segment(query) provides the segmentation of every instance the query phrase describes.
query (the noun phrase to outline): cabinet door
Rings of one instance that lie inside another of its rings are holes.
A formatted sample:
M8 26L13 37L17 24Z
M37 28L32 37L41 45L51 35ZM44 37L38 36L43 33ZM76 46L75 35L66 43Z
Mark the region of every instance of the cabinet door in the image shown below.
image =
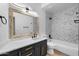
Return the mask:
M47 47L48 46L44 45L42 46L41 47L41 56L45 56L47 53Z
M38 43L34 45L34 55L36 56L40 56L40 43Z
M34 45L34 52L35 56L43 56L47 54L47 40L43 40L45 41L42 41Z
M41 45L41 56L45 56L47 53L47 41L46 40L42 42Z

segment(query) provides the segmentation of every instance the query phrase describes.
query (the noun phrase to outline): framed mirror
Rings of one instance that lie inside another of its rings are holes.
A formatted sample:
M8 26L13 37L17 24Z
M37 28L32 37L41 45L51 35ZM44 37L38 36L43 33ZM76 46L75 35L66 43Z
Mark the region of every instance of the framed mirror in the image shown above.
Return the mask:
M37 21L38 17L35 17L27 13L25 13L17 9L10 7L9 8L9 23L10 27L9 25L10 33L10 37L11 39L18 38L25 37L29 38L27 37L32 37L34 33L38 34L39 33L39 29L38 20Z

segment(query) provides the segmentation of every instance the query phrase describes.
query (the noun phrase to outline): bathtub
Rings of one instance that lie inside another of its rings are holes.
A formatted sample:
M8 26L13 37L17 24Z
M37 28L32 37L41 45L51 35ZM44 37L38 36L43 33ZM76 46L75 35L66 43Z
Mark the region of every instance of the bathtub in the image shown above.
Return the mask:
M47 42L48 47L52 47L52 49L55 49L66 54L67 55L74 56L78 56L78 44L69 43L64 41L57 40L53 39L55 40L51 39L53 40Z

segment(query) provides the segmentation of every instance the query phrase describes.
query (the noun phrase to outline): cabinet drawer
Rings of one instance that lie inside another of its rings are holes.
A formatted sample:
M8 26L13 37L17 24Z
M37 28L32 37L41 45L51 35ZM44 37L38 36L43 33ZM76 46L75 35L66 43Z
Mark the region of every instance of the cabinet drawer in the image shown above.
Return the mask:
M24 53L29 51L30 50L31 51L32 50L32 46L28 47L25 47L21 49L21 52Z
M21 52L21 56L31 56L33 54L32 51L33 50L30 50L26 52Z
M20 50L22 56L25 56L32 55L33 48L31 47L33 46L27 46L29 47L25 47Z

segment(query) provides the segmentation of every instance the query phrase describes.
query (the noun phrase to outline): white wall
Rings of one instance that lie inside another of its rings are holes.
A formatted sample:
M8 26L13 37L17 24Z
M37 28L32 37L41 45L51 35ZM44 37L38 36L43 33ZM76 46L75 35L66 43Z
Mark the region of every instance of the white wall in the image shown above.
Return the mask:
M46 25L45 23L46 28L46 32L47 36L52 35L52 20L49 20L49 16L50 17L52 18L52 14L51 14L47 12L46 13Z
M39 10L39 16L40 14L39 21L39 30L40 34L46 34L46 30L45 27L46 29L45 23L46 25L46 16L45 11L40 8L42 10Z
M0 45L4 43L8 40L8 23L5 25L1 23L1 19L0 21ZM7 20L8 20L8 4L4 3L6 4L2 3L2 5L0 2L0 15L1 15L5 16ZM8 21L7 21L7 22L8 22Z

